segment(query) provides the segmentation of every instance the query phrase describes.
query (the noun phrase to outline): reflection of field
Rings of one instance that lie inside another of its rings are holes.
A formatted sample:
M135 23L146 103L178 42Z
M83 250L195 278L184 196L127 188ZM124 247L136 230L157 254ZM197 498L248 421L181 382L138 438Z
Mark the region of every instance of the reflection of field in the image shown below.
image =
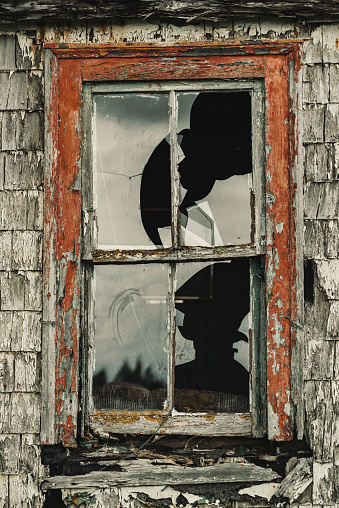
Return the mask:
M164 409L166 397L166 389L162 388L151 390L142 387L127 383L111 383L100 387L96 387L93 394L95 408L99 410L104 409L127 410L141 411L146 410L160 410ZM174 406L177 411L182 412L200 412L209 413L232 412L249 412L249 401L248 396L236 394L198 390L187 390L175 390L174 397Z

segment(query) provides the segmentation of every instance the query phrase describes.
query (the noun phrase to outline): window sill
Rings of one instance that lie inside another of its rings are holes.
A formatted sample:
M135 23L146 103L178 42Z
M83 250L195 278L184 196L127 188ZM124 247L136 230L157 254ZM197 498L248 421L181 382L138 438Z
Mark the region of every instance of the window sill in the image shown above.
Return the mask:
M159 434L167 434L223 436L252 436L251 419L250 413L218 413L214 414L204 413L176 413L167 420L161 428ZM126 434L153 434L157 429L167 415L154 411L142 412L120 411L101 411L97 410L91 417L90 428L100 435L108 432Z
M270 468L265 468L249 463L225 463L218 465L202 467L192 467L165 465L151 465L151 461L147 460L135 460L120 462L121 471L111 471L105 470L92 472L84 475L68 476L63 475L46 478L43 482L42 487L44 491L52 489L65 489L94 487L99 488L106 488L119 486L166 485L198 484L207 483L221 483L268 482L282 478Z

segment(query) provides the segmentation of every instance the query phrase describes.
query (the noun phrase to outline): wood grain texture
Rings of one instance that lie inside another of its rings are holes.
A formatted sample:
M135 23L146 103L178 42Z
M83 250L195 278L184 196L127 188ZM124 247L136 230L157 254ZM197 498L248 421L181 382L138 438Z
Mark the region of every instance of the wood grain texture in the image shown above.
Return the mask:
M33 351L38 352L41 348L41 316L39 312L21 311L17 311L13 312L9 311L0 311L0 351L17 351L28 352Z
M238 2L231 0L211 0L208 5L202 0L182 0L174 2L164 2L160 0L118 1L110 0L102 3L97 0L90 2L83 0L76 4L70 0L65 2L46 0L42 3L31 6L23 2L18 3L12 0L6 0L1 4L0 13L0 21L31 19L67 19L71 16L81 20L86 17L97 18L113 17L142 18L152 16L183 20L187 22L194 21L198 19L209 20L227 19L231 16L243 17L256 15L281 16L299 16L308 19L330 16L334 20L338 13L335 5L328 1L314 0L310 2L303 0L292 1L288 0L277 2L255 0L249 3L242 0Z
M161 432L165 434L201 435L238 436L251 436L251 418L249 414L220 413L216 414L181 414L172 415L161 428ZM136 412L100 411L96 411L90 418L90 424L94 431L99 434L107 432L117 433L150 434L154 433L166 417L166 414L153 411L147 412L144 414Z
M258 482L263 481L270 481L280 476L269 468L264 468L248 463L226 463L216 466L188 468L179 466L174 467L168 466L148 466L144 464L141 470L140 466L130 463L123 466L122 472L114 472L110 471L100 472L95 472L85 475L73 476L64 476L54 477L47 479L43 482L43 489L73 488L94 487L128 486L147 485L165 485L188 484L241 482L254 481Z
M334 259L339 257L339 221L337 220L305 220L305 241L304 248L305 256L310 259Z
M43 164L44 160L42 151L11 151L3 154L4 165L5 167L4 183L3 185L6 190L35 190L41 188L43 181Z
M39 394L31 393L4 393L0 395L0 432L6 434L12 433L25 434L34 433L36 434L40 432L40 422L41 400Z
M312 465L312 460L308 458L302 458L287 476L283 480L280 484L274 497L271 501L279 500L280 498L286 500L287 498L290 504L297 500L303 493L307 487L311 484L313 480L311 467Z

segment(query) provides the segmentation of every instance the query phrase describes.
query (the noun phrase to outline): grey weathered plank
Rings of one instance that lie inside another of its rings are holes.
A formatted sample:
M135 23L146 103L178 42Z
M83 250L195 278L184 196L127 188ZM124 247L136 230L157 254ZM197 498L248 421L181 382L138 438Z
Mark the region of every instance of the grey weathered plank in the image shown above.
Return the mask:
M12 434L6 435L2 434L4 435L0 435L0 473L15 474L19 473L19 463L18 465L20 454L20 436L16 434ZM1 481L0 483L0 490L1 488ZM1 499L1 493L0 495L0 501Z
M333 339L338 340L339 338L339 302L337 301L331 301L329 307L329 312L327 326L326 330L327 338L329 339Z
M14 391L19 392L38 392L40 389L40 357L35 353L16 353L14 360L14 370L15 374L14 376L15 380Z
M0 306L1 310L24 310L25 292L25 277L22 273L8 272L0 272L1 291L0 300Z
M18 458L18 473L31 473L37 477L41 468L41 457L40 442L40 438L39 434L22 434L20 442L20 454Z
M0 351L15 351L28 352L32 351L39 352L41 349L41 314L37 312L23 311L0 311Z
M306 421L305 428L307 437L313 453L314 460L324 462L332 460L333 454L333 416L332 393L331 380L325 381L305 381L305 401Z
M17 270L42 270L42 235L40 232L32 231L13 231L12 246L13 251L12 258L12 269ZM1 240L1 233L0 238Z
M313 478L311 468L312 460L309 458L302 458L298 463L283 480L280 484L273 498L279 500L279 498L286 499L291 503L297 500L305 490L312 482Z
M339 257L339 220L306 220L305 225L304 240L305 238L304 249L305 257L311 259L334 259Z
M310 219L334 219L339 218L339 182L323 182L321 183L308 183L305 187L304 206L305 218Z
M43 116L41 111L4 111L2 114L3 121L2 134L2 150L41 150L43 147Z
M27 506L28 507L34 507L41 508L43 501L43 497L39 485L39 479L31 474L25 474L23 475L13 475L9 476L10 508Z
M25 274L25 299L24 303L25 307L25 310L29 310L42 311L42 273L38 271L26 271Z
M316 65L305 65L303 69L303 103L310 103L327 104L329 101L329 65L314 64Z
M12 231L0 231L0 270L10 270L12 262Z
M9 508L9 502L8 483L8 475L0 475L0 505L4 508Z
M27 107L31 110L35 110L42 109L44 105L43 86L43 72L38 70L32 70L28 75L27 101Z
M331 103L326 105L325 122L325 142L339 142L339 104Z
M10 73L9 83L9 88L8 93L7 102L4 106L4 109L13 110L23 110L27 109L27 91L28 79L27 72L23 71L17 71L13 73Z
M0 208L2 212L0 218L0 230L10 230L14 229L21 230L25 230L26 226L27 216L26 217L27 209L27 192L23 191L0 191Z
M322 261L320 260L315 262L317 267L317 274L320 285L329 300L339 300L339 259L334 259L332 260L326 260Z
M305 177L307 181L313 182L326 181L328 180L329 156L329 148L323 143L319 143L315 144L309 144L304 147L304 167Z
M325 24L321 27L322 31L322 42L323 46L322 57L322 61L325 63L339 63L339 52L337 44L338 32L338 24L330 23L329 25Z
M214 415L204 414L197 414L177 413L170 417L161 428L162 433L167 434L231 436L251 436L252 432L251 425L251 418L249 414L219 413ZM127 434L153 434L167 415L160 416L156 415L130 414L125 412L107 411L96 411L91 417L91 428L99 434L107 432Z
M4 186L4 178L5 160L5 155L4 153L0 153L0 190L3 190Z
M7 103L8 102L9 86L10 72L8 71L0 71L0 110L6 109Z
M304 370L304 380L320 380L333 379L334 375L335 361L335 345L334 341L318 340L311 340L306 343L305 347Z
M27 190L27 229L37 231L43 231L43 192L40 190Z
M313 463L313 503L317 504L326 505L333 505L333 501L335 498L334 467L332 462L326 463L315 461Z
M305 104L303 111L303 142L307 143L324 142L324 132L325 110L325 106L316 104Z
M41 442L48 443L54 444L56 442L55 429L55 376L56 354L56 279L55 250L54 250L56 230L55 221L52 216L45 224L44 233L43 258L43 311L44 321L42 329L42 382L41 391L42 395L41 428ZM44 127L44 142L47 155L45 161L44 174L46 190L48 187L50 194L50 199L53 199L55 190L53 184L53 144L52 133L46 120ZM53 65L57 68L57 60L48 49L45 52L45 79L46 109L49 110L52 106L51 78ZM47 206L47 198L44 205Z
M329 66L330 74L329 72L330 80L330 102L337 103L339 102L339 65L337 64L332 64Z
M143 18L153 14L154 16L187 20L200 18L205 20L226 19L231 15L246 17L255 15L282 16L300 16L307 18L330 16L333 20L338 13L333 3L317 0L310 2L303 0L292 1L288 0L277 2L255 0L249 3L242 0L238 2L231 0L211 0L208 5L202 0L181 0L174 3L157 0L142 0L136 3L130 0L122 1L107 0L104 4L96 0L90 3L86 0L75 3L70 0L66 2L46 0L42 3L31 4L27 2L17 2L6 0L1 3L0 14L0 20L6 21L28 19L46 19L56 17L60 19L67 19L71 16L80 19L86 17L97 18L110 16L115 17Z
M36 434L40 432L40 417L41 399L39 394L33 393L0 393L0 432L5 433L34 433Z
M84 475L74 476L61 476L45 479L43 486L44 490L66 488L99 487L122 486L194 484L211 483L259 482L270 481L281 477L269 468L264 468L248 463L224 463L217 466L200 467L164 466L153 466L135 463L135 465L129 464L123 467L123 471L115 472L111 471L95 472Z
M15 39L14 35L0 35L0 69L9 70L15 70L16 66L15 57Z
M4 188L10 190L31 190L36 189L42 186L43 172L43 152L39 151L31 151L25 152L15 151L13 152L7 152L3 154L5 174L4 175Z
M0 392L14 392L14 353L4 352L6 353L0 353Z

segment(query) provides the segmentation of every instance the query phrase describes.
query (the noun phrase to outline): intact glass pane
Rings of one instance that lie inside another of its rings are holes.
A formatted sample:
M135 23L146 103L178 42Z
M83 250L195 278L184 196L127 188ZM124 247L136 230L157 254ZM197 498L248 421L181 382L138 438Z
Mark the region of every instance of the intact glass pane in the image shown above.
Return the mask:
M167 339L166 304L168 288L168 265L154 264L150 265L139 264L135 265L94 265L95 333L95 369L93 377L93 391L95 408L100 409L140 410L147 409L163 409L166 396L167 372L167 353L166 349Z
M249 411L249 316L250 304L249 259L237 259L229 262L208 262L186 263L178 264L178 282L175 297L176 316L175 361L174 406L178 411L245 412Z
M97 196L96 206L98 223L98 248L130 249L137 248L148 249L171 245L170 162L170 151L168 94L123 94L94 95L94 113L95 135L94 149L95 159L95 181Z
M217 246L246 244L251 242L252 219L251 210L252 165L251 158L251 98L248 92L192 92L178 94L178 123L179 127L178 168L180 179L180 244L187 246Z

